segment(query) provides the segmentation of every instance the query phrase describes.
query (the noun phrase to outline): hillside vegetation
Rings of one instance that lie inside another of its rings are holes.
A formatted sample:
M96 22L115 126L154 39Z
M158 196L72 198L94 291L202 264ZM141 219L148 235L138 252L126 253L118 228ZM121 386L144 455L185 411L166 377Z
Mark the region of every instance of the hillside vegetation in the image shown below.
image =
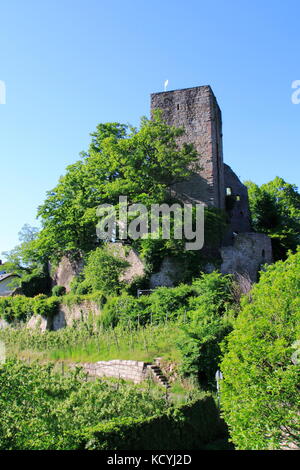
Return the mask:
M270 267L262 274L259 283L251 290L251 297L243 300L242 309L235 323L233 332L229 334L223 346L224 356L221 366L224 376L222 387L222 404L226 421L229 425L234 443L241 449L271 449L292 446L300 446L300 395L299 391L300 375L300 269L300 250L295 254L289 256L285 262L280 261Z
M272 236L276 264L262 267L257 285L252 286L246 276L222 275L216 271L204 275L208 263L218 266L220 262L218 250L228 222L227 213L213 208L205 208L205 250L185 251L185 238L174 240L175 220L171 218L170 239L166 239L160 228L157 238L128 238L124 249L134 249L145 265L145 275L127 282L122 279L128 263L108 249L107 242L114 242L120 234L120 226L110 240L97 240L97 206L110 203L120 212L119 195L127 196L129 204L143 204L148 209L153 204L178 202L170 187L190 177L202 165L193 145L178 146L177 140L185 131L165 125L158 111L151 121L143 118L139 130L117 123L100 124L91 136L91 144L78 161L69 167L38 210L42 230L26 225L20 233L20 245L7 254L5 270L18 273L22 294L0 299L0 318L10 325L0 332L0 339L6 345L7 361L0 365L0 449L129 449L180 449L183 444L186 449L228 448L226 429L215 404L216 392L215 374L221 366L223 374L221 408L235 446L239 449L272 449L297 444L299 440L299 361L298 357L300 272L299 231L300 200L297 188L278 178L261 188L248 181L252 226ZM103 379L93 382L77 368L75 363L115 359L131 359L152 362L159 356L172 386L170 394L150 382L137 385ZM72 306L82 303L96 302L99 313L58 331L44 331L28 328L28 321L33 315L51 319L58 313L60 304ZM161 287L137 298L137 289L148 289L151 274L157 273L165 257L173 259L182 268L174 288ZM51 287L51 279L62 256L83 264L83 269L72 281L70 294L63 285ZM196 212L193 208L192 216L195 223Z

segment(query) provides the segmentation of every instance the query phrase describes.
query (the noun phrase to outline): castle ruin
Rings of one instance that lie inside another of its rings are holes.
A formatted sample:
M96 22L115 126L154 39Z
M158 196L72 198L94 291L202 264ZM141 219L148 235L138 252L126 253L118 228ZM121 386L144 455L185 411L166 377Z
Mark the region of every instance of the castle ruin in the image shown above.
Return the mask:
M229 228L220 251L223 258L223 272L234 272L247 273L255 281L257 270L263 264L272 262L271 240L265 235L252 233L247 188L239 179L230 167L223 162L222 125L222 114L210 85L196 87L156 93L151 94L151 113L156 109L161 109L163 118L169 125L185 128L185 133L178 140L178 144L193 143L199 155L200 170L187 181L175 184L172 188L181 199L196 203L201 203L227 211L229 222Z

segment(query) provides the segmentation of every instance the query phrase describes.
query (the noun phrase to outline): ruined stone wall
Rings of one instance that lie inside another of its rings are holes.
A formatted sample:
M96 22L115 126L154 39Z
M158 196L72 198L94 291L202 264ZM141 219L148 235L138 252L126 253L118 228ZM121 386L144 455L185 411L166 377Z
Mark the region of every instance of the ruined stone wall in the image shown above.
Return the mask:
M101 361L94 363L89 363L81 364L84 370L90 375L100 377L106 377L121 378L125 380L130 380L135 383L139 383L145 379L149 373L146 363L140 361L126 360L112 360L110 361Z
M221 267L221 271L224 275L228 273L232 274L236 273L249 276L252 282L257 282L257 274L263 265L272 263L272 252L271 239L265 234L256 233L250 232L252 233L241 233L235 236L233 246L225 246L221 248L222 263Z
M224 164L224 172L225 192L227 189L231 192L231 196L226 196L230 205L228 212L230 216L230 226L228 232L231 236L233 232L239 233L251 231L251 226L247 187L243 184L241 182L237 176L228 165ZM227 242L231 243L231 239L227 239Z
M163 111L163 117L169 125L185 128L185 134L177 140L179 144L188 143L193 143L197 150L199 156L199 160L202 170L198 173L193 175L189 181L176 184L173 189L180 194L186 195L196 201L203 202L214 207L224 208L224 186L223 163L222 136L222 123L221 112L211 88L208 86L197 87L166 92L157 93L151 94L151 111L158 108Z

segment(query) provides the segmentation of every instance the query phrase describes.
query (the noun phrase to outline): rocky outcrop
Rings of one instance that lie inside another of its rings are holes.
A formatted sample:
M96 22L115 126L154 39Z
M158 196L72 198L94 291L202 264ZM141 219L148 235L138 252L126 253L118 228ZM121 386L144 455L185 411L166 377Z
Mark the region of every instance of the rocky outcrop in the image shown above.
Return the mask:
M157 273L153 273L150 278L150 288L153 289L160 286L173 287L180 278L181 269L178 263L170 257L166 257L161 264L160 269Z
M144 264L138 255L138 253L132 248L119 242L116 243L112 243L108 244L108 248L111 253L120 258L128 262L129 266L125 270L123 274L121 275L120 280L128 283L132 282L135 278L145 276L145 268Z
M119 279L128 283L132 282L135 278L145 276L145 266L135 250L118 242L116 243L108 243L107 246L109 251L116 256L127 261L129 265ZM52 277L52 281L53 285L59 285L65 287L67 293L70 292L71 281L83 270L84 263L82 258L78 258L76 259L69 255L65 255L61 260Z
M66 292L70 292L70 288L71 282L75 276L81 272L83 268L83 258L78 258L76 259L71 256L65 255L61 260L55 271L54 276L53 274L52 279L53 285L57 285L65 287Z
M61 303L59 307L58 313L54 316L52 320L51 329L55 331L68 326L73 326L74 322L83 321L97 316L101 314L101 311L97 303L93 301L84 301L78 304L68 305Z
M79 303L69 305L62 303L59 305L58 312L52 317L47 318L40 315L34 315L27 321L26 327L32 329L38 329L41 331L51 330L56 331L67 326L72 326L75 322L84 321L95 317L101 315L101 310L97 302L85 300ZM6 323L2 319L0 322L0 329L6 328Z
M51 330L52 323L51 318L47 317L49 318L39 315L33 315L28 321L26 325L27 328L32 329L37 329L43 332L47 330Z
M8 322L5 320L1 318L0 319L0 330L5 329L10 326Z

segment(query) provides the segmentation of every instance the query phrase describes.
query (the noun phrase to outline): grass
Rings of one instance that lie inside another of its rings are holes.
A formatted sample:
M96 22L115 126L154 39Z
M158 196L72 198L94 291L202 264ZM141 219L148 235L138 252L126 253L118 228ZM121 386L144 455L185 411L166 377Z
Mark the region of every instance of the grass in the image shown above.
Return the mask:
M150 325L136 329L131 329L120 327L109 330L92 330L84 323L74 328L68 328L54 332L36 332L23 329L19 330L5 330L0 336L7 345L9 355L17 357L56 361L79 362L93 362L117 359L134 360L149 362L153 362L156 357L163 357L166 361L180 362L180 353L177 345L180 334L180 330L177 324L169 322L165 324Z

